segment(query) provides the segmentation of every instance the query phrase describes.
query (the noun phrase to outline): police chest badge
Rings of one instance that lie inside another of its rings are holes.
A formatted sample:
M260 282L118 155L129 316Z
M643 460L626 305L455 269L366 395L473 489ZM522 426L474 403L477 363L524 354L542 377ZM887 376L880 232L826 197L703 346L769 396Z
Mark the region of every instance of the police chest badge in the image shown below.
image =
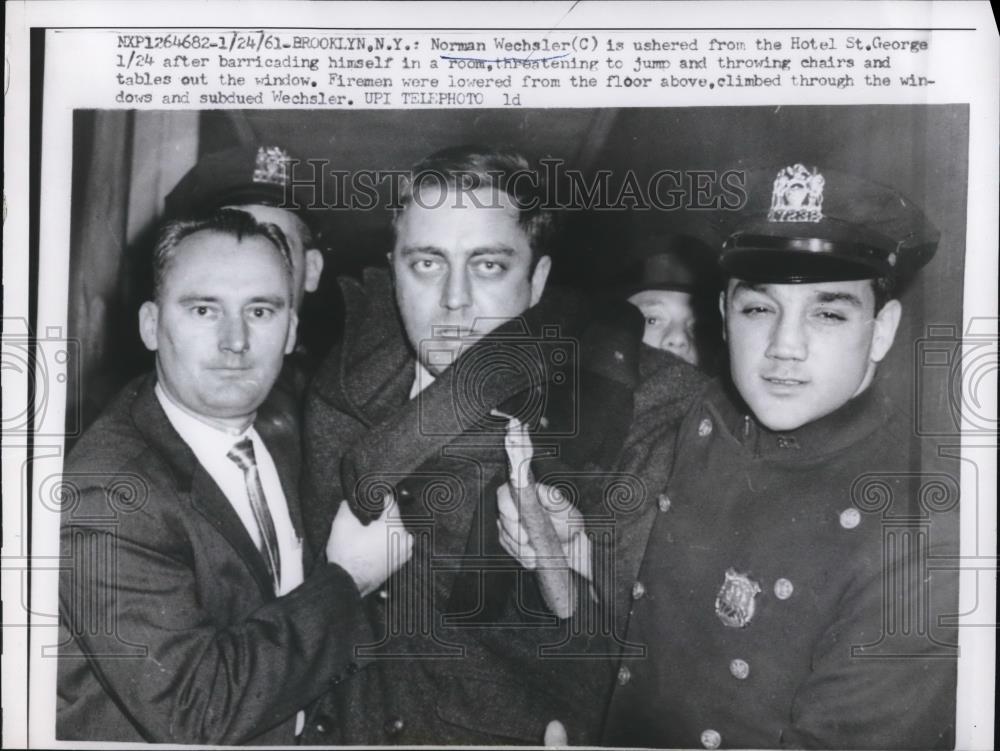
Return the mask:
M755 596L762 591L760 586L744 574L739 574L731 568L725 572L725 580L716 598L715 605L715 613L726 626L737 628L743 628L750 622L755 612Z
M815 169L811 171L802 164L795 164L780 171L774 181L771 206L768 216L768 222L819 222L823 218L822 207L825 178Z

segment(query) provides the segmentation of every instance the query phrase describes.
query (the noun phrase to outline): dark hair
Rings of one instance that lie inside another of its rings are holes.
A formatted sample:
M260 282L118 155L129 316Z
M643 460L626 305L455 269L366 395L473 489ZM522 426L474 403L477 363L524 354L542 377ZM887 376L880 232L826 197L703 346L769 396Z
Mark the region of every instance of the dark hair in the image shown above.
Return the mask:
M218 210L203 218L191 219L178 219L165 222L159 229L152 256L153 286L153 299L159 299L165 276L174 257L178 246L183 240L198 232L209 231L227 235L239 241L253 237L261 237L270 242L280 254L286 272L290 280L292 272L289 246L284 233L274 224L257 222L252 215L239 209L227 208Z
M892 278L885 276L872 279L875 304L875 314L877 315L888 301L894 298L895 288Z
M441 150L423 159L412 167L409 178L403 182L399 206L392 217L394 232L403 213L414 200L414 194L423 186L429 184L468 193L483 187L493 188L507 194L518 211L518 226L526 233L532 253L532 269L541 257L551 252L554 218L550 209L544 208L545 188L543 172L531 164L527 158L517 152L477 146L461 146Z

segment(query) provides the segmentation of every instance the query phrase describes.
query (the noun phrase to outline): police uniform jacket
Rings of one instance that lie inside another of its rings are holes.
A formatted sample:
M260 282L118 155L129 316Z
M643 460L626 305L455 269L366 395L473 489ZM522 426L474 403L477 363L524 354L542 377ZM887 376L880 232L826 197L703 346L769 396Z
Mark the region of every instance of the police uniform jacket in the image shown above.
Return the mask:
M957 611L957 583L947 557L957 555L957 481L951 475L923 472L910 457L913 430L873 386L834 413L784 435L766 430L717 382L708 388L681 426L672 476L628 530L632 549L622 551L616 585L628 630L604 730L604 743L617 746L700 747L949 748L954 722L955 632L946 619ZM639 470L655 484L659 475L648 468Z
M578 297L546 294L540 303L480 340L419 395L409 400L415 363L399 322L387 274L369 270L363 284L343 282L347 314L344 339L320 369L307 397L305 440L310 488L307 505L308 529L325 530L340 498L347 498L360 515L378 514L383 493L392 489L415 542L413 559L366 603L380 642L362 647L361 653L376 656L378 670L367 670L335 688L327 707L308 723L306 742L362 744L540 744L549 719L570 719L574 742L594 740L604 691L583 679L598 674L573 657L589 645L546 610L532 577L502 550L497 537L496 489L509 477L503 445L505 420L489 417L493 407L518 416L533 429L535 479L564 487L571 498L590 497L574 484L610 486L631 420L642 322L634 308L624 304L600 317ZM667 355L661 376L674 387L676 419L695 389L689 366Z

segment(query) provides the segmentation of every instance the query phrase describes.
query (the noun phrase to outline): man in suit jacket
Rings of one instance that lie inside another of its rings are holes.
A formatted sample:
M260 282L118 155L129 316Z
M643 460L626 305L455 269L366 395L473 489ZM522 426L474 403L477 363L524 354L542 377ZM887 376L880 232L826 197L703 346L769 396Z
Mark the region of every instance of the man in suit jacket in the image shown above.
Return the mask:
M266 398L294 341L295 318L287 243L280 230L239 211L223 210L203 219L167 223L154 250L154 298L140 310L140 333L147 348L156 351L156 372L132 382L82 438L66 461L61 553L74 564L63 572L60 587L62 638L59 665L57 735L60 739L220 744L243 743L292 743L301 727L304 707L339 680L361 668L354 647L374 640L359 602L409 557L410 539L391 518L392 503L376 523L363 528L344 504L325 538L326 561L315 561L303 547L303 528L297 500L298 446L277 418L266 419Z

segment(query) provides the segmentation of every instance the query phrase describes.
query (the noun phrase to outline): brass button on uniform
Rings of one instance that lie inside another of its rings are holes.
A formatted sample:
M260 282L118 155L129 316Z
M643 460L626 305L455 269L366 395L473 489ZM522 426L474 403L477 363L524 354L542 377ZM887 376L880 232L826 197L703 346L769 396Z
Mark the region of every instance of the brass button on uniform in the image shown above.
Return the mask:
M701 734L700 739L704 748L709 749L718 749L721 744L721 735L715 729L706 729Z
M646 592L646 588L641 582L637 581L632 585L631 595L633 600L639 600L644 596Z
M397 717L388 722L386 726L386 731L389 736L398 736L405 728L405 724L403 720Z
M332 721L327 715L318 715L314 724L314 728L317 733L325 735L325 734L329 733L332 727Z
M631 678L631 672L627 666L620 666L617 676L617 681L620 686L626 686L630 682Z
M852 507L842 511L839 518L839 522L842 527L849 530L855 528L860 524L861 518L859 510Z
M661 493L658 497L658 507L660 512L666 512L670 509L672 504L670 499L665 493Z
M708 418L703 418L700 422L698 426L698 433L699 437L706 437L712 433L713 427L712 421Z
M774 595L780 600L786 600L791 597L794 591L794 586L792 582L786 578L778 578L774 585Z
M729 668L732 675L739 680L744 680L749 676L750 668L749 664L745 660L738 658L731 660Z

